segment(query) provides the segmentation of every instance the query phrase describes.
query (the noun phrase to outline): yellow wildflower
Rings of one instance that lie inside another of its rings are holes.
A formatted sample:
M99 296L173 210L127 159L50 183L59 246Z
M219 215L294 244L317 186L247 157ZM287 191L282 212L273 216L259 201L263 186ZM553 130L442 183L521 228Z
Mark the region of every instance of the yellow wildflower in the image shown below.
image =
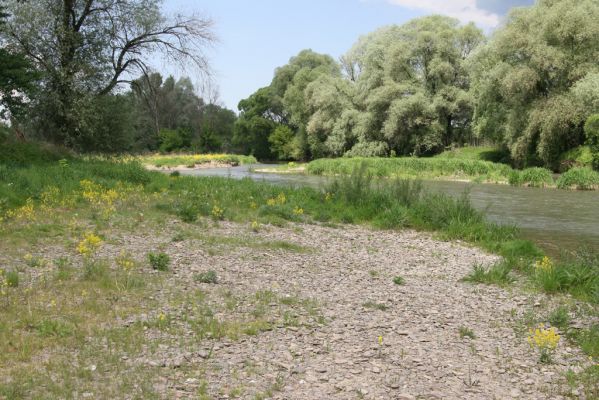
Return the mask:
M301 208L297 206L293 209L294 214L298 215L302 215L304 214L304 210Z
M536 271L539 272L550 272L553 268L553 263L549 257L545 256L542 260L535 262L534 266Z

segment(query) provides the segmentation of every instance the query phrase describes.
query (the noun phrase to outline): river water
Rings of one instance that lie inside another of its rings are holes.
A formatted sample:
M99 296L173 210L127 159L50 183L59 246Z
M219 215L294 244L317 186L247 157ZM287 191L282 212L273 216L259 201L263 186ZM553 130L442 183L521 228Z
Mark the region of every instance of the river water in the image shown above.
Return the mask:
M524 188L493 184L477 184L448 181L425 181L425 186L431 190L445 193L456 197L467 191L474 207L484 212L489 220L502 224L516 225L520 228L526 238L533 240L550 254L557 254L564 250L576 249L582 246L587 246L599 249L599 191L590 192L549 189ZM218 176L236 179L249 178L274 184L298 186L306 185L318 188L324 186L330 178L308 175L252 172L252 169L268 168L273 165L255 164L251 166L201 169L180 172L185 175L202 176Z

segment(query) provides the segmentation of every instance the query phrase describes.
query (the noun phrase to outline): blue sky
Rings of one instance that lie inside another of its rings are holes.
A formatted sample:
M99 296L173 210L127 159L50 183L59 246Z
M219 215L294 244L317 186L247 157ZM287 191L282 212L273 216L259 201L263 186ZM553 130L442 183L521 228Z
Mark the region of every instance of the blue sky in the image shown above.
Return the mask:
M219 42L207 52L214 72L214 80L219 89L221 103L236 111L238 102L270 82L276 67L286 64L291 57L303 49L309 48L315 51L329 54L337 58L346 52L360 36L387 24L401 24L415 17L435 13L450 15L465 22L472 20L485 30L490 31L500 23L502 18L510 7L530 4L535 0L303 0L299 1L283 0L219 0L211 2L188 0L164 0L164 12L185 14L197 12L213 19ZM156 68L165 74L190 75L193 81L199 84L199 77L194 76L192 71L178 71L167 65L157 63Z

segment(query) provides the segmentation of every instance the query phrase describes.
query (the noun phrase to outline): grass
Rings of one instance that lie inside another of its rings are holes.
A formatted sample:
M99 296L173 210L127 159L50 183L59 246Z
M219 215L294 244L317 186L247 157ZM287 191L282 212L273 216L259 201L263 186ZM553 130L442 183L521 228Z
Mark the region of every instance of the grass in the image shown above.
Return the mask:
M393 278L393 283L400 286L405 284L405 280L404 278L400 276L397 276Z
M481 265L475 265L472 272L462 279L466 282L504 286L510 284L515 280L511 273L511 266L505 262L501 262L487 268Z
M464 326L460 326L458 331L460 338L464 338L467 337L471 339L475 339L476 337L473 330L469 328Z
M147 254L149 262L153 269L160 271L168 271L170 262L170 257L166 254L162 252L156 253L151 252Z
M204 272L195 274L194 276L194 280L198 282L209 284L217 284L218 282L218 278L216 272L212 270L211 270Z
M555 185L551 171L544 168L534 167L536 168L528 168L520 171L516 170L511 171L509 175L508 182L513 186L524 186L541 188L554 186Z
M19 163L16 156L0 161L0 255L14 263L5 271L18 271L18 286L8 285L6 296L0 298L0 363L3 376L10 378L0 381L0 397L15 398L29 397L68 398L75 390L99 393L106 398L116 398L126 392L137 398L157 398L150 382L162 370L151 368L135 368L122 363L121 356L135 357L145 348L156 346L184 331L194 331L194 340L203 341L226 337L234 340L246 335L256 335L275 326L292 327L304 324L306 316L320 322L314 301L280 297L268 289L246 299L234 293L218 295L181 289L167 299L160 297L166 279L180 279L174 274L156 274L142 255L151 250L157 258L170 245L181 245L190 240L205 250L225 251L232 247L303 253L313 250L290 242L275 240L260 240L252 232L240 237L213 235L207 232L215 205L222 210L224 219L237 222L283 225L289 222L318 223L356 223L383 229L410 228L435 232L443 240L459 239L505 257L505 264L477 271L472 281L506 284L511 278L512 269L535 278L534 262L543 254L531 243L520 239L517 229L491 223L471 206L467 196L458 199L426 192L418 181L400 180L376 181L364 167L322 189L279 187L249 180L171 176L145 170L139 162L133 161L42 155L46 162ZM596 258L581 253L576 259L555 263L560 281L555 290L569 293L591 302L596 301ZM159 235L166 232L169 239L163 244L149 243L129 271L126 263L117 263L118 249L126 245L125 235ZM109 247L103 255L87 261L77 250L77 245L88 232L95 232ZM595 352L596 333L581 334L578 343L590 352ZM195 305L182 319L169 316L169 311L185 304ZM114 323L137 317L141 314L148 315L148 321L122 326ZM252 318L241 318L230 310L253 309ZM366 302L363 307L385 311L385 304ZM56 254L39 254L43 248L60 248L65 250ZM36 364L39 359L49 359L41 372ZM84 368L92 364L99 367L94 375ZM143 332L154 333L154 340ZM220 289L209 286L201 290Z
M171 167L184 166L192 168L198 165L211 163L226 164L234 166L236 165L251 164L257 163L256 157L230 154L167 154L165 155L156 155L140 156L138 158L141 163L151 165L157 167Z
M593 190L599 189L599 172L595 171L590 168L582 167L577 168L573 168L561 175L557 182L557 187L561 189Z
M447 178L464 179L474 179L493 182L506 182L511 171L509 166L482 160L453 158L425 158L404 157L400 158L353 158L321 159L310 162L305 169L308 173L316 175L348 175L361 165L365 165L369 174L378 177L417 177L423 179Z

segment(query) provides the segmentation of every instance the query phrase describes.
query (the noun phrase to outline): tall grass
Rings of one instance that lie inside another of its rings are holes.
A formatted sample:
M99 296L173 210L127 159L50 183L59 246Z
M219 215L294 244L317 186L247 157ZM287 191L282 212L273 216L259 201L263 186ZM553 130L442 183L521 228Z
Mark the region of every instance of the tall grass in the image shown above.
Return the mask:
M554 182L552 172L544 168L535 167L533 168L528 168L521 171L513 170L509 175L508 181L510 185L517 186L525 186L541 188L544 187L553 186Z
M599 189L599 172L593 170L589 168L582 167L580 168L574 168L569 170L560 176L560 177L557 181L557 187L561 189L569 189L588 190Z
M442 158L421 158L408 157L404 158L353 158L321 159L310 162L307 166L307 172L317 175L350 175L359 165L364 165L368 173L377 177L401 177L416 176L424 178L432 178L446 176L459 177L472 177L490 180L506 181L511 169L508 165L472 159Z

